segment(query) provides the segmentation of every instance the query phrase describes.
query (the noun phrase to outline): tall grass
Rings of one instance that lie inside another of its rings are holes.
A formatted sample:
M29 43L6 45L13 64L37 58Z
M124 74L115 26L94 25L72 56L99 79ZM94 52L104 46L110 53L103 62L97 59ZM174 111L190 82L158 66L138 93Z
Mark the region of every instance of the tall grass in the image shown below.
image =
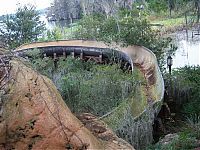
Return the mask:
M101 116L112 110L120 104L124 100L130 97L134 92L135 85L136 79L139 79L137 72L133 75L131 72L127 72L120 69L120 65L116 64L108 65L103 65L97 64L93 62L85 62L78 59L74 59L69 57L65 60L61 58L57 62L56 69L54 65L54 61L50 58L41 59L35 57L31 59L31 62L36 69L41 73L47 76L52 79L55 84L60 92L63 98L67 104L74 113L78 113L89 112ZM37 54L29 54L35 56Z

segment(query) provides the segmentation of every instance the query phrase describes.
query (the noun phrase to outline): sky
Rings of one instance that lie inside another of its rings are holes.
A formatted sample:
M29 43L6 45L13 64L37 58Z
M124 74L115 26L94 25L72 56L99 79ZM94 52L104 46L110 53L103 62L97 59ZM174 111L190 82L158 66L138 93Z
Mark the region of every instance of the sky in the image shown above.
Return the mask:
M36 9L41 9L46 8L50 6L50 3L54 0L0 0L0 15L4 15L10 13L14 13L17 8L17 4L21 3L19 4L22 5L27 4L29 3L34 5L38 8Z

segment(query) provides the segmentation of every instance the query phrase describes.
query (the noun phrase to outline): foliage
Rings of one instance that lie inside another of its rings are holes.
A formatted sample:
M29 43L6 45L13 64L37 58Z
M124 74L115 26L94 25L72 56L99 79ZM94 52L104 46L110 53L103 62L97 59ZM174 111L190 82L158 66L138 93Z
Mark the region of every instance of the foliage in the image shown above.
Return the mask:
M178 132L179 138L171 143L166 145L162 144L157 144L149 148L150 149L157 149L161 150L170 149L175 150L190 149L194 149L198 147L198 141L200 138L200 100L199 102L200 96L199 97L200 89L200 84L199 82L200 78L199 73L200 75L200 66L184 66L186 67L175 69L174 68L173 72L172 76L165 75L165 78L169 80L165 82L166 86L170 86L169 92L171 97L175 103L177 108L176 112L177 116L181 116L182 122L181 120L181 124L184 124L184 127L181 127L183 129L180 129L180 124L178 126L180 132ZM166 99L167 102L170 99Z
M55 28L54 29L50 31L49 29L47 32L47 39L49 40L53 40L51 41L56 40L58 40L63 39L63 35L61 29L57 27Z
M187 96L185 101L182 102L183 109L183 113L185 113L191 120L193 117L193 122L195 122L195 118L197 118L197 116L200 116L200 100L199 102L200 96L200 81L199 83L200 78L199 73L200 75L200 67L198 66L186 66L182 68L180 68L178 69L173 72L173 76L175 76L175 78L173 80L174 84L177 84L176 81L179 81L179 86L177 90L181 91L184 90L184 92L187 92Z
M64 39L64 34L61 28L57 27L55 27L55 28L51 30L47 30L45 34L43 34L43 35L40 39L39 37L39 41L53 41L60 40Z
M104 21L104 19L105 19L103 15L95 14L94 14L90 16L85 16L83 20L82 18L79 22L78 30L75 33L75 38L80 39L96 39L96 35L98 38L99 31L102 26L102 21Z
M119 105L121 101L129 96L134 80L131 75L127 75L122 72L117 65L110 66L106 66L92 65L88 73L89 67L86 72L83 68L78 70L69 71L69 74L63 78L62 83L62 92L64 96L67 101L72 101L69 103L73 104L72 110L79 112L91 112L97 115L102 115L110 111L114 108ZM81 69L81 74L79 73Z
M67 27L61 27L57 26L50 30L48 30L43 34L44 35L37 40L41 41L52 41L68 39L73 39L74 35L73 37L73 31L74 33L77 29L77 25L74 23L75 24L70 24L70 27L66 28Z
M191 150L199 146L198 145L198 144L196 136L192 133L194 133L194 130L190 129L186 129L185 131L178 133L178 139L175 139L169 142L168 144L164 144L158 143L154 145L147 148L147 150Z
M191 119L188 115L187 120L187 122L192 130L194 131L192 132L194 137L197 137L195 138L200 139L200 116L198 115L194 116L194 114ZM195 120L194 118L195 116Z
M52 6L49 8L47 14L49 18L50 16L50 20L54 21L55 20L65 20L67 19L72 21L73 19L77 19L81 17L82 10L81 5L81 3L75 0L53 0L52 2Z
M131 73L127 73L121 70L119 65L115 64L109 65L99 65L92 62L83 62L78 59L73 59L68 57L67 60L61 59L57 62L56 69L54 66L54 61L50 58L42 59L33 57L35 58L30 59L32 64L38 71L47 76L51 78L57 86L61 93L65 101L70 108L74 113L89 112L100 116L110 111L114 108L118 106L122 101L128 98L133 91L132 90L135 84L134 84L136 80L134 79L138 77L138 74L132 75ZM28 53L29 57L39 52L37 51L33 53Z
M168 7L167 6L167 1L165 0L158 0L160 1L156 0L147 0L148 4L150 10L156 12L156 13L160 13L166 11L167 11Z
M161 67L164 63L163 62L165 47L166 49L171 41L171 38L163 38L159 36L159 34L152 29L150 24L145 18L132 15L132 12L124 14L122 12L120 17L119 20L114 17L110 17L106 18L101 16L102 15L93 15L85 17L80 21L79 25L79 29L76 31L75 36L77 38L104 41L108 43L113 42L117 42L121 44L128 45L141 45L146 47L152 50L156 55L159 61Z
M157 19L155 20L159 19L156 17L160 17L165 19L174 18L184 18L186 13L188 17L189 16L193 16L193 23L198 23L200 18L200 1L198 0L158 0L146 0L146 1L148 5L148 9L150 13L150 18L153 17ZM169 10L169 14L168 12Z
M27 51L24 55L26 55L29 59L30 63L34 69L35 69L40 72L44 75L48 76L48 77L52 78L52 73L54 69L54 62L49 58L48 57L46 58L40 59L42 58L41 53L39 49L35 49L31 51Z
M90 15L94 13L101 13L105 15L106 16L114 16L120 8L124 8L131 9L132 5L132 2L127 0L91 0L82 0L84 1L76 0L54 0L52 4L52 6L48 11L48 15L50 18L50 20L70 20L70 22L73 22L73 19L80 19L83 15L85 16Z
M5 19L4 17L3 23L3 27L0 31L0 33L2 37L5 41L9 48L14 48L20 45L25 43L32 42L36 41L45 29L44 27L44 23L40 21L38 12L37 12L35 7L31 5L24 5L23 7L19 7L14 15L7 15Z
M166 18L161 20L157 20L154 22L153 23L161 24L165 26L165 28L172 27L174 27L182 25L185 23L185 18L183 17L179 17L181 18L170 18L166 19Z

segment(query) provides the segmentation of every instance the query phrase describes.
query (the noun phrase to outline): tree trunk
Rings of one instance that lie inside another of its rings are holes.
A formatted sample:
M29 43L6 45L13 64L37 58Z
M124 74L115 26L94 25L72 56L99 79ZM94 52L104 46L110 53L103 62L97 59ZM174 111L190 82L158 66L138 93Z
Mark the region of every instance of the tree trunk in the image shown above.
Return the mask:
M173 0L168 0L168 5L170 14L170 18L172 15L172 9L174 9L174 5L175 5Z
M197 24L200 20L200 1L198 0L196 0L195 3L195 4L197 11Z

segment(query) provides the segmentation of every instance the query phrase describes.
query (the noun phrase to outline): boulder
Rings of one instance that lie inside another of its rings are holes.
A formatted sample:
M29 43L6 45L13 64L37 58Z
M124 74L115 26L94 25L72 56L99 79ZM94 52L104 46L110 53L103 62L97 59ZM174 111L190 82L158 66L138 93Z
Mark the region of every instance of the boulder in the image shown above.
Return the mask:
M0 149L21 149L19 150L28 149L73 149L134 149L126 142L114 135L112 131L105 127L106 125L102 126L102 122L95 122L91 128L85 123L83 124L78 118L74 116L64 102L53 83L47 78L41 75L24 62L18 59L13 59L9 62L10 66L6 69L1 67L1 73L0 75L1 81L0 120ZM109 133L109 136L104 135L104 133ZM101 137L98 133L101 133ZM91 122L95 120L90 120Z
M175 134L167 134L164 138L159 141L160 144L162 145L166 145L170 144L175 141L178 140L179 136L177 133L173 133Z

